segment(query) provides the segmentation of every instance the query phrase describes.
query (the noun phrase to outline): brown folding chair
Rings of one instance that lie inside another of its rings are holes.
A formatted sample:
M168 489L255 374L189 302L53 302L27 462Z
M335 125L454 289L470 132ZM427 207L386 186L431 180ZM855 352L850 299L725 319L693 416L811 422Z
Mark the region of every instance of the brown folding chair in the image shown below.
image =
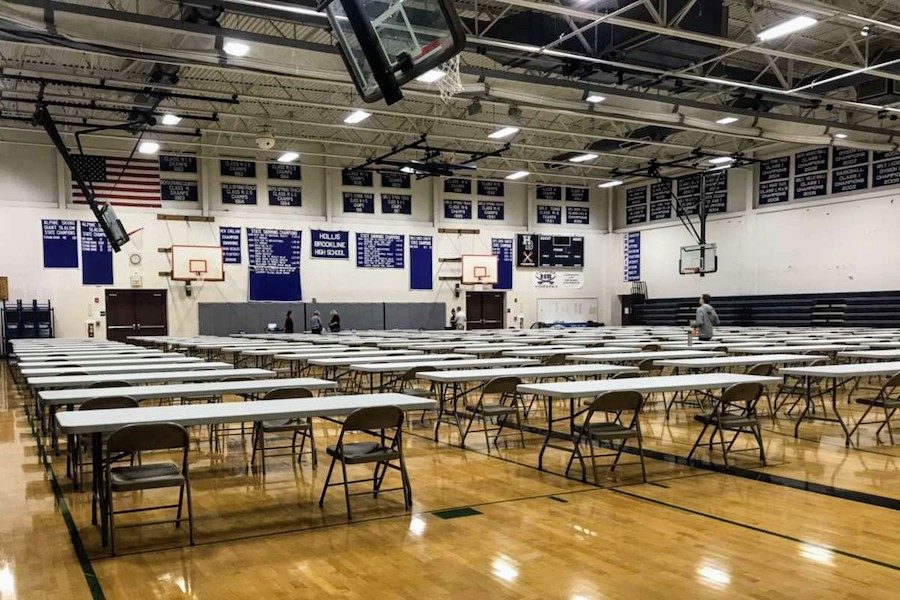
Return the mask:
M258 421L254 423L252 439L252 447L251 464L255 464L257 453L259 451L262 473L266 475L266 454L268 450L283 450L289 448L291 453L269 454L269 456L289 456L297 455L297 463L301 461L304 452L306 441L309 440L312 466L315 470L317 463L317 457L312 418L293 418L284 420L266 421ZM267 392L261 400L272 400L302 398L313 398L313 393L305 388L281 388ZM267 446L266 434L292 433L291 445ZM301 440L299 454L297 450L297 442L298 436Z
M105 466L106 491L104 500L107 504L109 524L111 555L116 556L116 535L115 516L118 514L177 508L174 525L181 528L183 501L186 494L190 544L194 545L193 517L188 468L188 451L189 439L187 431L180 425L173 423L141 424L124 426L111 434L108 439ZM178 504L154 506L115 511L114 494L169 487L179 487ZM114 463L126 456L141 452L181 449L181 465L168 461L145 464L113 467ZM172 521L165 520L146 523L137 523L130 526L142 526L166 523Z
M761 462L765 465L766 461L759 418L757 414L757 405L763 390L762 385L757 383L739 383L726 388L711 412L695 415L694 419L704 425L687 457L689 461L708 429L712 428L708 441L709 451L712 452L714 438L718 435L725 465L728 466L728 455L740 434L752 434L757 443ZM734 433L732 439L726 443L724 431Z
M466 406L466 412L471 413L470 419L464 432L461 445L464 446L466 438L476 418L481 417L483 424L483 429L488 453L490 453L491 442L488 435L489 431L496 431L493 440L495 446L510 416L515 417L521 445L525 448L525 443L521 420L521 396L516 387L522 383L519 377L499 377L489 381L482 387L482 391L476 404ZM499 395L499 400L495 403L489 403L485 400L492 395ZM496 419L497 429L493 430L488 427L491 418Z
M589 447L592 470L595 482L599 484L597 477L597 457L615 456L609 472L614 472L628 439L636 439L639 453L643 482L647 481L643 451L640 418L642 395L635 391L617 391L605 393L585 403L588 407L584 420L573 427L574 439L574 447L566 468L567 475L575 458L579 458L582 465L582 479L586 481L586 473L580 448L583 442L587 441ZM604 443L608 443L613 453L595 454L595 441L599 447ZM620 442L617 449L612 442Z
M566 353L557 353L546 357L541 364L545 366L558 366L567 364Z
M659 351L660 349L660 345L656 343L650 343L642 346L641 349L642 352L652 352Z
M874 398L857 398L853 401L866 407L864 413L850 431L850 437L862 425L869 425L878 424L880 428L876 429L876 438L880 440L880 432L887 427L890 442L893 446L894 442L891 424L891 420L900 407L900 373L897 373L888 379L888 380ZM869 421L864 420L874 408L882 409L884 419Z
M240 432L241 436L245 436L245 424L242 422L239 427L229 426L223 426L219 424L213 424L209 426L209 445L210 451L219 451L220 447L220 440L227 439L230 434ZM189 403L220 403L224 401L225 393L207 398L187 399L189 400L182 399L182 404ZM239 382L252 381L252 378L244 376L226 376L216 381L221 383L232 382ZM239 393L235 394L244 401L251 401L255 398L255 394L243 394Z
M350 496L370 493L368 492L349 493L349 484L372 482L373 486L372 494L376 498L380 492L403 490L404 506L408 511L412 506L412 491L404 460L402 438L402 426L404 418L402 410L395 406L361 408L347 417L343 424L336 444L327 447L326 451L332 458L318 505L323 506L328 488L332 486L343 485L348 519L352 519ZM350 480L347 473L347 465L366 464L375 463L373 477L364 479ZM388 468L399 470L401 477L401 488L381 489ZM337 483L330 482L336 462L341 464L343 480ZM349 442L345 441L347 434L360 434L368 437L369 441Z
M775 369L772 364L757 364L749 368L746 373L748 375L769 377L773 375ZM769 415L775 423L777 417L771 396L765 387L762 392L765 396L769 411Z

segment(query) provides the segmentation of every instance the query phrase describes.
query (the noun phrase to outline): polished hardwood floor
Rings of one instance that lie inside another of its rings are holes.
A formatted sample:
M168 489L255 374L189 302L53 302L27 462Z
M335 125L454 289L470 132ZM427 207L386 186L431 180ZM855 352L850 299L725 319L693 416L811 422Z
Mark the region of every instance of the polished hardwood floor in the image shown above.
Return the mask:
M270 459L266 477L248 468L248 439L232 436L224 452L210 453L202 430L190 453L198 545L189 547L186 533L168 525L120 530L118 558L109 558L90 522L90 495L73 491L61 456L46 455L47 465L4 366L0 371L0 501L0 598L436 598L895 598L900 577L900 444L879 443L868 429L847 449L836 423L810 423L793 439L791 418L764 421L768 466L762 467L752 451L735 456L731 472L683 462L699 430L690 409L678 409L667 422L662 411L652 407L643 415L649 484L642 483L637 465L624 466L614 479L601 472L599 486L563 476L567 454L548 449L544 473L535 469L541 437L529 432L525 449L502 444L488 455L481 434L473 434L465 451L448 444L449 427L434 444L428 427L414 424L404 439L414 494L414 510L405 512L399 493L354 498L354 522L347 522L340 488L333 488L323 510L317 504L328 463L323 451L316 471L306 457L299 466L288 457ZM320 451L336 437L335 425L316 422ZM125 499L137 505L166 498L166 492L156 490ZM720 466L722 459L703 450L697 458ZM542 426L536 412L529 422ZM53 493L57 479L61 500Z

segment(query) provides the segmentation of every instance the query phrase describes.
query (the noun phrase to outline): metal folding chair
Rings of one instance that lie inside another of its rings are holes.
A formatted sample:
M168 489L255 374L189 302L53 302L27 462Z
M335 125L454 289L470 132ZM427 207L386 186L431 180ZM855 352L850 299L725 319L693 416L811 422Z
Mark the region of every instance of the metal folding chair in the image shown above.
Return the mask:
M476 418L482 418L483 428L488 453L490 453L491 442L488 435L489 431L496 431L492 442L496 445L503 429L507 424L509 417L514 415L522 447L525 448L525 443L521 420L521 396L517 390L517 386L521 384L521 379L517 377L501 377L490 380L482 387L482 391L476 404L466 406L466 412L471 413L470 418L462 437L462 443L464 447L466 438ZM499 400L495 403L486 402L486 399L493 395L499 395ZM490 429L489 425L491 417L496 420L497 426L495 430Z
M760 423L756 410L763 388L759 383L739 383L725 389L711 412L695 415L694 419L704 425L687 457L690 460L708 429L712 428L708 441L709 451L712 452L714 438L718 435L725 465L728 466L728 455L740 434L752 434L757 443L761 461L765 466L766 462ZM735 435L727 443L724 435L726 431Z
M617 391L605 393L586 403L588 407L584 420L573 427L574 447L566 468L567 475L576 457L582 464L582 479L586 480L581 444L587 440L595 483L599 483L597 476L597 457L614 456L609 472L614 472L628 439L637 439L643 482L647 481L643 451L640 418L642 395L635 391ZM598 446L608 443L613 452L604 454L595 454L595 441ZM620 442L617 449L612 442Z
M266 475L266 456L268 450L283 450L289 448L291 453L269 454L270 457L278 456L297 455L297 463L301 461L304 452L306 441L309 439L312 468L317 468L317 457L312 418L299 418L273 421L258 421L254 423L252 438L252 447L251 464L255 464L257 453L259 451L262 473ZM313 398L313 393L305 388L280 388L266 393L261 400L273 400L297 398ZM267 445L267 434L277 434L288 433L292 434L290 445L272 446ZM297 441L300 437L300 449L297 453Z

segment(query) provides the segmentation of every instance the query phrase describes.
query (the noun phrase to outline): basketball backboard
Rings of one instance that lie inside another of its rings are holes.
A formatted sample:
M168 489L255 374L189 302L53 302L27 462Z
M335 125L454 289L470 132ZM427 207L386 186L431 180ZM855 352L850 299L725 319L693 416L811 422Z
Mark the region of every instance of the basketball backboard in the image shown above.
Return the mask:
M465 34L451 0L326 0L319 5L324 5L342 56L358 90L364 101L373 102L383 98L388 105L403 98L400 86L437 67L460 52L466 44Z
M178 281L224 281L225 277L222 246L188 245L173 245L170 250L171 272L171 279Z
M716 244L702 244L682 247L680 255L679 268L681 274L703 274L716 272L717 268Z
M490 284L497 283L498 279L498 257L495 255L469 255L461 255L461 283L466 284Z

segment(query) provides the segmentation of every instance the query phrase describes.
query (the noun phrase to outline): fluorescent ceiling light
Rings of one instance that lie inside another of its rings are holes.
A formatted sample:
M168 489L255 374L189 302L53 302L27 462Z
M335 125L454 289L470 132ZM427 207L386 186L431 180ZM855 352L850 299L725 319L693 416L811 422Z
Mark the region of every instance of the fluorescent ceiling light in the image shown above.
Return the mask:
M612 180L599 184L598 187L603 188L609 188L618 186L623 184L623 181L619 180Z
M575 156L569 159L570 162L579 163L589 161L598 158L598 155L593 153L586 153L579 155Z
M717 120L716 119L716 123L722 125L726 125L734 123L740 120L736 117L724 117Z
M757 34L758 39L762 41L766 41L782 37L795 32L808 28L817 23L817 20L811 17L803 15L804 16L798 16L768 28Z
M242 57L248 54L249 50L249 46L243 42L235 41L226 41L223 46L223 51L230 56Z
M517 180L526 177L530 174L528 171L517 171L504 177L509 180Z
M847 134L843 133L838 133L834 134L834 137L838 139L845 139L849 136Z
M732 162L735 160L730 156L720 156L713 158L709 159L708 163L715 164L723 164Z
M160 144L156 142L152 141L144 141L139 144L138 151L143 154L153 154L157 153L160 148Z
M508 137L513 135L519 131L518 127L508 126L510 127L504 127L489 134L488 133L488 137L492 139L500 139Z
M415 169L409 166L402 166L400 170L401 172L409 174L413 174L417 172L416 171Z
M356 124L361 122L368 118L372 114L363 110L356 110L344 119L343 123L350 124Z
M602 102L606 99L604 96L594 93L590 93L585 99L585 101L594 104Z
M417 81L425 83L433 83L441 79L445 76L445 72L438 68L434 68L429 70L415 78Z
M163 125L172 126L179 124L182 118L176 115L172 114L164 114L161 121Z
M294 151L287 151L280 155L277 159L278 162L286 163L291 162L299 158L300 154Z

